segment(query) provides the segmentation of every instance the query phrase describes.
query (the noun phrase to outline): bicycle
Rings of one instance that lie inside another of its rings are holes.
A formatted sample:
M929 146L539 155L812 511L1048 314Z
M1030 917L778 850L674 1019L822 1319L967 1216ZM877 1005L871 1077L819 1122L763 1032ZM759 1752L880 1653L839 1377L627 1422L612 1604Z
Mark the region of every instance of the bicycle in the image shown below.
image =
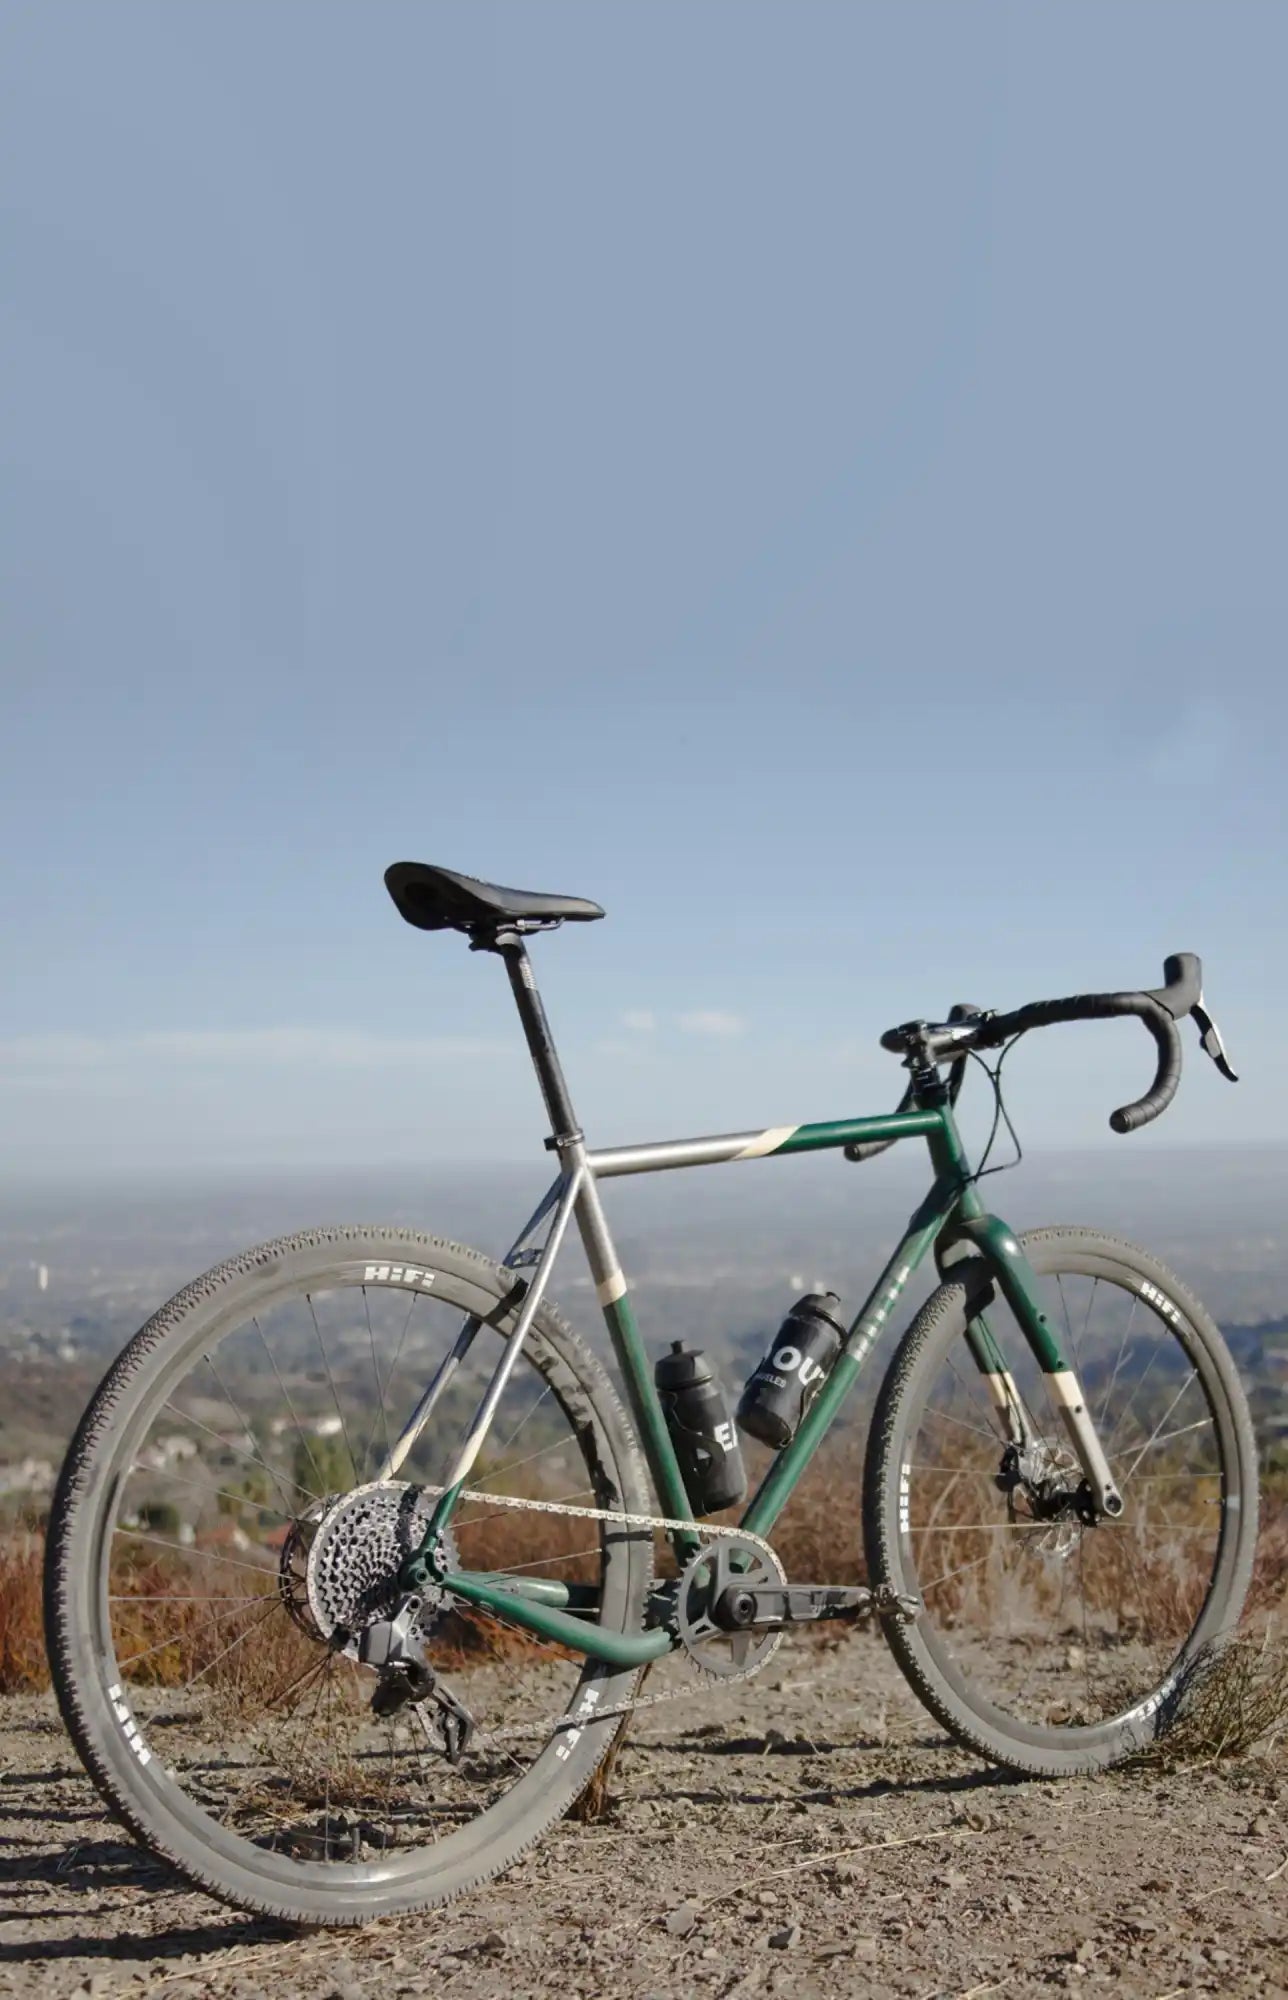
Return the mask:
M1120 1015L1140 1018L1159 1048L1154 1084L1109 1121L1129 1133L1164 1111L1180 1081L1179 1020L1194 1015L1207 1054L1234 1080L1191 954L1167 959L1164 988L1035 1003L1004 1014L958 1005L945 1022L910 1021L881 1037L908 1073L901 1103L889 1114L592 1150L579 1127L527 954L528 935L604 914L584 900L512 891L422 864L396 863L385 880L401 916L423 931L455 930L504 963L550 1121L556 1178L502 1262L412 1230L325 1228L269 1242L213 1269L160 1308L112 1364L83 1416L62 1468L48 1530L45 1619L58 1703L85 1766L110 1806L147 1845L216 1896L280 1918L339 1925L436 1905L506 1868L579 1798L645 1695L640 1676L669 1654L714 1680L758 1673L791 1626L867 1614L878 1622L912 1688L950 1734L999 1766L1042 1775L1101 1771L1168 1730L1238 1620L1250 1576L1257 1522L1257 1461L1246 1402L1231 1359L1209 1314L1158 1261L1116 1238L1066 1226L1016 1235L986 1208L953 1113L970 1059L988 1069L1002 1118L1001 1061L1018 1036L1053 1023ZM613 1177L834 1149L860 1161L911 1138L927 1143L934 1181L832 1358L807 1370L790 1340L764 1363L797 1413L737 1523L705 1517L735 1489L736 1431L699 1381L681 1423L651 1375L599 1191ZM899 1342L876 1399L861 1489L867 1581L789 1582L772 1531L919 1266L933 1253L940 1282ZM554 1261L575 1218L625 1393L545 1297Z

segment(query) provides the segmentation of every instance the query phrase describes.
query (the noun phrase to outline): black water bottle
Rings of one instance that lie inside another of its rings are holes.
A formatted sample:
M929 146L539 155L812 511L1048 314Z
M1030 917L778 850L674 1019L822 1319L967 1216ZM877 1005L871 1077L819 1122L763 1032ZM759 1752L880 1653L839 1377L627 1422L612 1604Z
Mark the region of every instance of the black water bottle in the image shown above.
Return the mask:
M678 1342L655 1364L655 1380L667 1425L695 1517L711 1514L740 1501L746 1492L746 1480L734 1425L730 1418L724 1392L705 1355Z
M737 1423L749 1435L778 1451L794 1436L814 1395L833 1365L846 1337L838 1295L829 1292L805 1296L792 1308L766 1356L746 1384L737 1412Z

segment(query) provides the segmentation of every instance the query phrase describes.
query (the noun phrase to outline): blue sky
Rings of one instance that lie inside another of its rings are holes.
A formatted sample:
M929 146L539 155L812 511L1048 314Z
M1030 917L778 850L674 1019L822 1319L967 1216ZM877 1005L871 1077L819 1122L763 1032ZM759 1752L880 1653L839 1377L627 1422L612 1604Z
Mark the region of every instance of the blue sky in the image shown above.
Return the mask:
M1282 1053L1288 292L1281 253L1288 14L1274 4L553 4L71 7L12 3L0 23L4 419L0 918L10 947L0 995L0 1118L11 1163L40 1171L521 1155L540 1138L539 1108L496 966L399 925L379 877L404 856L601 901L610 921L540 941L537 963L585 1123L604 1141L883 1109L900 1083L876 1036L910 1013L1157 981L1166 951L1197 949L1244 1084L1230 1091L1196 1055L1168 1120L1127 1142L1104 1119L1149 1076L1151 1045L1121 1023L1052 1032L1013 1058L1015 1104L1029 1145L1238 1143L1277 1135L1286 1109Z

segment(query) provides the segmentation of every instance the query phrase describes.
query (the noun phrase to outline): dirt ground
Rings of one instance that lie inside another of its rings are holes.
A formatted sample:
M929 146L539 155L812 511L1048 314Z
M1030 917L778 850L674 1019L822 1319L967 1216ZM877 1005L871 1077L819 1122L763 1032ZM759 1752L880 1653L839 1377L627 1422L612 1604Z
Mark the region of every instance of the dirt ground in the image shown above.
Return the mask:
M686 1995L737 1996L1022 1996L1066 1989L1150 1997L1211 1993L1288 1996L1288 1763L1256 1760L1053 1784L1004 1779L950 1745L915 1702L878 1637L858 1631L829 1646L794 1637L758 1679L641 1713L618 1767L610 1816L591 1826L565 1822L506 1877L435 1915L349 1933L291 1932L220 1907L126 1842L81 1772L48 1698L11 1699L0 1708L0 1993L54 2000L74 1995L261 1996L279 2000L446 1995L458 2000Z

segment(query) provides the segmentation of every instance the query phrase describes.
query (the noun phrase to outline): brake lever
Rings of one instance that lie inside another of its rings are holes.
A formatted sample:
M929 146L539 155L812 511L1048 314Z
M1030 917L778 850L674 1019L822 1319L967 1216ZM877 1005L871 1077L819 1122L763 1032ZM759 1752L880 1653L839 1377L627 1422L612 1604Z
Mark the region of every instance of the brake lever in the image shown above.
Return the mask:
M1219 1029L1204 1004L1201 994L1199 1000L1193 1004L1190 1011L1200 1031L1202 1049L1213 1061L1221 1074L1231 1082L1238 1082L1238 1077L1230 1065Z

